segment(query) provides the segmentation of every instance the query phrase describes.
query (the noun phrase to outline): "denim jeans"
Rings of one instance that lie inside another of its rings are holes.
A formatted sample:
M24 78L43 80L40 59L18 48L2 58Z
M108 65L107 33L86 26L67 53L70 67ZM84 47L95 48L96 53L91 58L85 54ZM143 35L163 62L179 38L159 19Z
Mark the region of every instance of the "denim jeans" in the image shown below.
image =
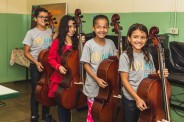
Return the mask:
M58 105L58 113L59 121L62 122L71 122L71 114L70 110L65 108L60 105Z
M41 74L38 70L35 64L31 63L30 65L30 69L31 83L32 87L31 98L30 102L31 108L31 116L35 116L38 117L38 103L35 99L35 90L37 83L40 79L41 78ZM45 106L42 106L42 117L43 119L47 117L45 116L49 114L49 108Z
M123 103L123 122L138 122L139 116L140 111L139 110L136 106L136 102L133 100L129 100L125 97L123 95L123 101L122 99Z

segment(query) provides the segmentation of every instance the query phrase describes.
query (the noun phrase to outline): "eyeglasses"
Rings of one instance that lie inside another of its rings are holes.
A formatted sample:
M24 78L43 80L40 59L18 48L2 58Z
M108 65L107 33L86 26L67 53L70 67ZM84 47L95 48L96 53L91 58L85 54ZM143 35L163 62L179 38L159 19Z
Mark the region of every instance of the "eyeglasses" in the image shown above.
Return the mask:
M38 16L38 18L43 19L48 19L48 16Z

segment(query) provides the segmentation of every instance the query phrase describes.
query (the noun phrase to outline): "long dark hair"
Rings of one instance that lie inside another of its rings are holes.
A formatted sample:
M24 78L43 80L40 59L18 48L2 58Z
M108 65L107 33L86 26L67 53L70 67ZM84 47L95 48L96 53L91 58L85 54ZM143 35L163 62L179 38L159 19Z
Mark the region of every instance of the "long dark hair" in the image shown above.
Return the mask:
M147 27L142 24L136 23L134 24L133 25L129 27L129 29L127 33L126 42L126 52L128 56L130 63L130 68L131 66L132 65L134 70L134 66L132 64L133 64L134 60L133 53L133 48L131 43L129 42L128 37L132 37L131 36L133 32L134 31L138 29L146 33L147 37L148 40L148 32ZM150 62L150 56L148 50L148 44L147 42L149 41L147 41L143 48L142 49L144 56L144 58L148 64L149 60Z
M75 19L74 17L69 15L66 15L62 17L60 21L58 32L58 36L57 37L59 41L58 52L61 56L62 52L62 48L65 44L65 42L66 36L69 30L68 22L71 20L75 22L76 23ZM74 35L73 35L71 39L72 39L72 48L73 50L77 50L78 48L78 41L79 41L77 37L77 30Z

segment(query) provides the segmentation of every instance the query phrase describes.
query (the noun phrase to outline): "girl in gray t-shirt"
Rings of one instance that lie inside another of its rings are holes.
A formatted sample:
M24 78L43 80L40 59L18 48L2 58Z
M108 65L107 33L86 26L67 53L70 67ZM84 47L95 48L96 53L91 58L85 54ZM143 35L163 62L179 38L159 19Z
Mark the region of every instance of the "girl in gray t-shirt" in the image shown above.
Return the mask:
M156 73L152 58L148 51L148 46L147 42L148 38L148 31L146 27L144 25L136 23L131 26L130 27L127 34L127 48L125 52L121 54L119 64L119 70L123 87L122 86L123 96L123 103L124 115L123 115L125 122L137 122L139 118L139 111L143 111L143 110L147 109L147 107L145 101L140 98L136 92L139 85L142 80L150 74ZM168 71L166 68L164 71L166 78L168 75Z
M93 30L96 36L85 43L80 61L84 63L84 67L87 73L86 72L86 77L85 84L83 88L83 92L88 98L88 109L87 122L92 122L93 120L91 114L91 108L94 101L94 96L95 98L98 94L99 90L99 86L104 88L105 86L106 88L107 84L104 80L96 76L97 70L99 65L102 61L110 56L116 55L117 52L114 44L112 40L108 39L105 38L106 35L108 31L109 26L109 22L107 17L103 15L97 15L93 20Z

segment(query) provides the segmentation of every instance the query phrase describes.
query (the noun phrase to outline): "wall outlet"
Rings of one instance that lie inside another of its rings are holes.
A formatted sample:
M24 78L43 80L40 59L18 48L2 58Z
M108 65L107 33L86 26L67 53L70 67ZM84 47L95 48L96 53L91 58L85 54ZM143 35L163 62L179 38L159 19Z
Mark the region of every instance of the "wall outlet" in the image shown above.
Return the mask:
M169 28L169 33L172 34L178 34L179 32L178 28Z

